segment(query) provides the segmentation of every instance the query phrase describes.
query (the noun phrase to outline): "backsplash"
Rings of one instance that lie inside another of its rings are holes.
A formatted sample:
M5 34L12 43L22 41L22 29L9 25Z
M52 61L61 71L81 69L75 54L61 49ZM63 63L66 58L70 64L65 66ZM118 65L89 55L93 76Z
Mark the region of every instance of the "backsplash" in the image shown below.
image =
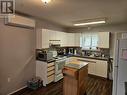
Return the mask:
M90 56L101 57L110 57L110 53L109 49L100 48L97 50L82 50L82 55L86 56Z
M43 50L50 51L54 50L52 51L56 50L59 56L60 55L67 55L74 54L78 55L87 56L102 57L108 57L109 59L110 55L110 50L108 49L100 48L96 50L82 50L82 48L80 47L54 47L56 48L52 48L42 49ZM76 54L75 52L76 50Z

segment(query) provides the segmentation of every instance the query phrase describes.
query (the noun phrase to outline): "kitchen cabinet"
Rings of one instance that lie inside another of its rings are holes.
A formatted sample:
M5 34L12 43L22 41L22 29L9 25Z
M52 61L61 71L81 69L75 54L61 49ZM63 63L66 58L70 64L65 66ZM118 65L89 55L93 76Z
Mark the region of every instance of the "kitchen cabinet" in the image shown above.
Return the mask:
M77 57L70 57L68 62L72 62L78 60L83 61L88 63L88 74L94 75L102 77L107 78L107 75L108 65L107 61L94 59L83 58Z
M45 29L37 29L36 32L36 48L39 49L45 48L49 48L49 32Z
M62 38L61 40L62 36L61 32L57 31L51 31L50 29L50 43L55 44L61 44L61 43Z
M46 29L48 30L46 31L48 31L50 35L49 36L49 40L56 40L56 33L57 35L56 31Z
M88 73L94 75L95 75L95 70L96 66L95 68L96 64L95 62L89 62L88 67Z
M108 32L99 32L99 36L98 47L101 48L109 48L109 41L110 33Z
M66 37L67 39L66 34L65 32L59 32L59 30L56 34L56 39L59 40L60 40L59 43L61 46L66 46L67 42Z
M80 46L80 33L68 33L64 34L67 35L63 38L65 38L66 44L65 46Z
M49 48L49 34L50 34L46 29L42 29L42 48Z
M45 86L50 83L54 81L55 77L55 67L54 62L49 63L41 61L36 61L36 77L40 77L43 81L43 86Z
M80 48L80 35L82 34L78 33L75 33L75 45L73 46L79 46Z
M41 49L42 47L42 34L41 29L37 29L36 32L36 49Z
M55 44L61 44L61 40L63 40L63 38L61 32L57 31L55 31L47 29L37 29L36 32L36 48L39 49L45 48L49 48L49 45L50 43Z
M62 38L61 42L61 46L67 46L67 33L63 32L62 33L61 40Z
M96 62L95 73L96 71L95 75L100 76L106 78L107 78L107 63L108 65L107 61L96 60L98 61L96 61L97 63Z
M75 46L75 34L73 33L67 33L67 46Z
M62 46L80 46L80 33L68 33L57 31L46 29L37 29L36 32L36 48L39 49L45 48L49 48L49 44L60 44Z

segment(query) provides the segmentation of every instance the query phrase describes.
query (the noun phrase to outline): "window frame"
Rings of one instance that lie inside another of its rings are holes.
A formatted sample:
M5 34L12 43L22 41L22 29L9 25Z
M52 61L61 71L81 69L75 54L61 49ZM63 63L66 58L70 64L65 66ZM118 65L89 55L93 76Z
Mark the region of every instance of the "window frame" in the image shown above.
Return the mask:
M93 33L81 33L81 35L80 42L81 40L80 44L82 44L80 46L85 50L97 50L98 43L99 39L99 36L97 32L95 33L91 32ZM90 37L90 45L89 46L85 46L85 39L87 36L88 34ZM96 46L93 46L93 39L95 35L97 39L96 43ZM86 37L85 38L85 36L86 36ZM84 43L84 44L83 45L83 43Z

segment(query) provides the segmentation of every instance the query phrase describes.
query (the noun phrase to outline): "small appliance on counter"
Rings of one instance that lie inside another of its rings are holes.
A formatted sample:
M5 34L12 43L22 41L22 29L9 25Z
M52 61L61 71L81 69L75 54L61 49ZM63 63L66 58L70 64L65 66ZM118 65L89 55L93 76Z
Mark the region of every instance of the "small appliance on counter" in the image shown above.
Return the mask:
M53 60L53 53L47 50L37 50L36 53L36 59L42 61L48 61Z
M74 54L74 49L73 48L69 48L69 54Z
M57 52L58 51L54 50L49 51L52 52L53 56L53 58L57 56L58 56Z
M66 49L66 54L69 55L75 55L79 54L79 53L81 49L80 47L69 47L67 48Z

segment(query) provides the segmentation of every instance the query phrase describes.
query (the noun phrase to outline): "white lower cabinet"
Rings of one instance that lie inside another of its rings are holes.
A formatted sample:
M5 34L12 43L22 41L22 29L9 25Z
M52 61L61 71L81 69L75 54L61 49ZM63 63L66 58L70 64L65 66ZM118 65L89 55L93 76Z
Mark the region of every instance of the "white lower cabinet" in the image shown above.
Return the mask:
M95 73L95 63L90 62L88 65L88 73L94 75Z
M108 71L107 67L108 69L107 64L108 64L107 61L99 60L92 60L94 62L87 62L89 63L88 66L88 73L94 75L102 77L107 78L107 69ZM92 59L88 59L90 60Z
M92 59L84 58L74 57L70 57L69 60L69 62L73 61L78 60L85 62L88 62L88 74L94 75L102 77L107 78L107 75L108 65L107 61L101 60Z
M43 86L45 86L50 83L54 81L55 77L55 69L54 62L49 63L41 61L36 61L36 77L40 77L43 81Z
M107 63L108 65L107 61L97 60L96 63L97 61L95 71L97 73L94 73L98 76L102 76L101 77L107 78L107 66L108 68Z

